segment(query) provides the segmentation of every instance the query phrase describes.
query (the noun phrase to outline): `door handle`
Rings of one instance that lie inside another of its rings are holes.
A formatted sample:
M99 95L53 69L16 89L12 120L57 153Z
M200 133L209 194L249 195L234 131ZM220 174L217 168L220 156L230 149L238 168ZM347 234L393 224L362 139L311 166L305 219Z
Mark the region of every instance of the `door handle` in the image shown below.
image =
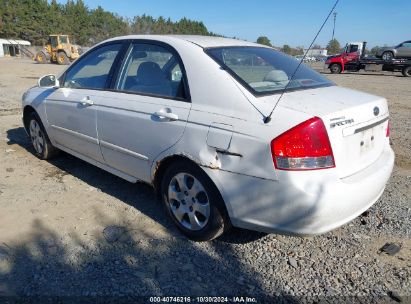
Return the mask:
M178 120L178 115L171 112L171 109L167 108L166 109L162 109L154 113L154 116L159 118L164 119L164 118L168 120L169 121L174 121Z
M86 107L94 105L94 103L91 99L90 101L90 97L85 97L87 98L83 98L80 103L81 105Z

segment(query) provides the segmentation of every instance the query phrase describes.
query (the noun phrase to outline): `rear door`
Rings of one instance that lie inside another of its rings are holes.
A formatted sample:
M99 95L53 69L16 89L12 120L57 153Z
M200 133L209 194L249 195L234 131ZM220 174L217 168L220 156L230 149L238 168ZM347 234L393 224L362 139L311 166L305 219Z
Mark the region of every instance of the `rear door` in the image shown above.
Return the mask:
M114 168L144 181L150 181L150 170L153 160L161 153L173 145L182 137L191 106L187 80L182 62L177 52L168 45L151 41L136 41L130 44L116 79L112 85L112 91L98 99L97 128L102 154L107 164Z
M47 117L50 127L51 137L61 146L102 163L104 162L99 145L96 126L96 112L97 100L106 94L104 91L108 83L110 83L110 72L115 65L114 64L122 46L122 43L115 43L99 47L92 51L74 63L66 72L61 83L61 87L48 97L45 101Z

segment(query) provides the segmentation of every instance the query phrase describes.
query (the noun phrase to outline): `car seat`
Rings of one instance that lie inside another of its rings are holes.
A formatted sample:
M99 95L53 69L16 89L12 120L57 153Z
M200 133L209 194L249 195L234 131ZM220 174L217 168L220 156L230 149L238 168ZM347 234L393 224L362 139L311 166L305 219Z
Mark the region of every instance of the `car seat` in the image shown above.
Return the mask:
M144 62L139 65L137 72L137 84L129 88L128 91L132 91L152 94L166 96L172 96L172 88L170 82L166 78L163 72L158 64L154 62Z

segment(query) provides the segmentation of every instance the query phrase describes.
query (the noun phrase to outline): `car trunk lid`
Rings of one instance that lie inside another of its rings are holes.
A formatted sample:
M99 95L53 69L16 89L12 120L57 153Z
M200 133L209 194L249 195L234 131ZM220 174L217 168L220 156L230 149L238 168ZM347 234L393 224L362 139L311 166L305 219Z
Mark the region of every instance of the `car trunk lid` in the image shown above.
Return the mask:
M278 106L288 108L305 113L312 117L317 116L323 120L329 136L339 177L347 177L365 168L375 162L383 151L384 147L388 140L386 136L388 121L388 108L386 100L380 97L339 87L333 86L324 88L297 91L284 94ZM253 103L263 113L270 113L269 104L272 108L279 95L261 97ZM275 123L275 112L271 123Z

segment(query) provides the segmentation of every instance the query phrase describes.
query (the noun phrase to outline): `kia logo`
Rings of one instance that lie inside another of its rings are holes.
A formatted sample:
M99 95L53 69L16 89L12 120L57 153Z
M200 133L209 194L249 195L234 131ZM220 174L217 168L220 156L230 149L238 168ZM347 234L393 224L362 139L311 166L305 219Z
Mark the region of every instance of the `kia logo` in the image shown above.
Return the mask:
M375 107L373 110L374 115L377 116L378 116L379 112L380 112L378 107Z

